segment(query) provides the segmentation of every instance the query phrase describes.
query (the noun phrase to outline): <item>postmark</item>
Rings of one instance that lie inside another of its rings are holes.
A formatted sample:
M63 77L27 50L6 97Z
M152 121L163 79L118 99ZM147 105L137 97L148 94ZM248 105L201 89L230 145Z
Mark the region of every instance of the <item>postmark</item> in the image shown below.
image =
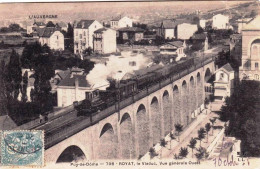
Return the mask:
M30 131L28 130L15 130L11 131L3 131L1 135L1 165L6 166L34 166L38 167L43 166L44 160L44 136L43 131L39 130Z

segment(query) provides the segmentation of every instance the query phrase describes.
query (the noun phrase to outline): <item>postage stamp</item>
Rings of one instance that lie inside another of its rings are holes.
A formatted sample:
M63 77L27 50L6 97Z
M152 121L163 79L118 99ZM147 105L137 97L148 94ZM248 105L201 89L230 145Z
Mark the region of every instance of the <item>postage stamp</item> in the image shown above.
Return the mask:
M44 162L44 135L42 130L36 130L32 131L26 130L15 130L11 131L2 131L1 136L1 165L6 166L36 166L38 167L43 166Z

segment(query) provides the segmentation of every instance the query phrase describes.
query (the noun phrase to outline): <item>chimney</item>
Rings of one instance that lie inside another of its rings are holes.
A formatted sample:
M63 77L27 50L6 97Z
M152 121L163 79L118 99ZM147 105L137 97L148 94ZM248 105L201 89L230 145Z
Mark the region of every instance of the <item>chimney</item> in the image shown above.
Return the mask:
M84 28L84 26L85 22L82 22L82 28Z

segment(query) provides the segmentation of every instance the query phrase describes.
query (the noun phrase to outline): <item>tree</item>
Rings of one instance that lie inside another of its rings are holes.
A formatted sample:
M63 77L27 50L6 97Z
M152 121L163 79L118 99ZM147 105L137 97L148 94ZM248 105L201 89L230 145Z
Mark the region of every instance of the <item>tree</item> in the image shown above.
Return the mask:
M187 157L188 153L188 149L184 147L185 148L181 147L179 154L179 157L183 158Z
M203 127L199 129L198 132L198 138L196 139L200 140L200 145L201 147L201 142L203 138L204 140L206 133L206 132L204 128Z
M171 146L172 140L176 139L173 133L171 131L169 136L171 140L170 141L170 148L171 150Z
M41 45L39 45L41 44L37 42L33 44L29 44L25 45L25 47L22 53L21 58L21 65L24 69L25 68L33 69L35 60L37 59L34 57L41 53L43 53L43 49Z
M21 93L21 100L22 102L26 102L27 100L27 93L28 79L28 72L26 71L23 76L22 78Z
M5 72L6 67L5 62L4 60L1 61L0 70L0 116L8 114L7 113L7 107L8 103L7 96L6 85L5 74L6 70Z
M156 156L158 155L155 151L154 147L151 147L149 150L150 157L151 159Z
M55 27L55 24L51 21L49 21L46 25L46 27Z
M258 14L256 10L252 10L250 14L250 17L253 18L257 16Z
M17 98L19 94L20 85L22 80L22 75L19 56L14 50L12 50L9 63L7 66L6 73L5 72L6 76L7 83L10 83L7 85L7 89L9 97L10 98L17 100Z
M183 125L182 125L178 123L176 124L175 125L175 130L177 131L179 140L180 142L180 136L179 135L181 131L182 133L183 129Z
M210 131L211 127L210 123L207 123L205 126L206 131L207 135L207 143L208 141L208 132Z
M213 118L211 118L210 121L212 125L212 134L213 136L213 132L214 128L213 128L217 118L215 117Z
M9 31L12 32L17 32L22 30L22 29L19 24L13 23L15 24L10 24L9 27Z
M188 146L192 149L192 158L193 156L193 150L196 146L197 141L195 140L197 139L192 138L191 139Z
M51 59L53 56L50 50L47 46L43 46L43 47L42 51L45 53L42 53L36 56L36 58L34 67L35 72L34 75L35 79L34 86L34 100L38 103L40 108L41 108L42 112L45 112L51 110L53 106L50 97L51 99L51 92L50 94L51 89L50 80L52 76L53 78L54 73L53 64L51 61Z
M163 147L165 147L167 143L166 142L164 138L160 140L160 146L162 147L161 149L161 153L160 154L162 158L162 151Z
M196 150L199 152L195 153L195 155L198 161L201 161L199 160L203 159L204 155L204 151L202 147L200 147L200 148Z

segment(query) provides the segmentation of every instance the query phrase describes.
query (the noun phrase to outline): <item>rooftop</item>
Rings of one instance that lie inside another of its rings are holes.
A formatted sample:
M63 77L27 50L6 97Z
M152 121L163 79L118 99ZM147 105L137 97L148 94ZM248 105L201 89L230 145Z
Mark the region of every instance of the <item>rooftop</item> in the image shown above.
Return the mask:
M35 31L38 35L40 37L50 37L55 31L59 31L57 28L53 27L47 27L43 28L36 28Z
M79 88L80 87L91 87L91 86L86 79L86 75L73 75L72 78L70 74L69 74L66 76L67 77L62 80L61 81L58 85L59 86L68 86L72 87L75 86L76 79L78 79Z
M76 25L76 28L87 28L96 20L83 20L79 21Z
M97 29L97 30L93 32L96 33L100 33L104 32L108 30L107 28L99 28L101 29Z
M207 36L207 34L205 33L200 33L198 34L194 34L191 38L191 39L198 40L205 40Z
M136 27L126 27L118 29L118 31L125 32L144 32L144 30L140 28Z
M180 41L171 41L173 42L168 42L162 45L162 46L167 45L169 45L177 47L177 48L182 47L184 42Z
M164 29L174 28L178 25L184 23L191 23L191 21L187 19L166 19L168 20L163 20L161 24L161 27L166 28Z

